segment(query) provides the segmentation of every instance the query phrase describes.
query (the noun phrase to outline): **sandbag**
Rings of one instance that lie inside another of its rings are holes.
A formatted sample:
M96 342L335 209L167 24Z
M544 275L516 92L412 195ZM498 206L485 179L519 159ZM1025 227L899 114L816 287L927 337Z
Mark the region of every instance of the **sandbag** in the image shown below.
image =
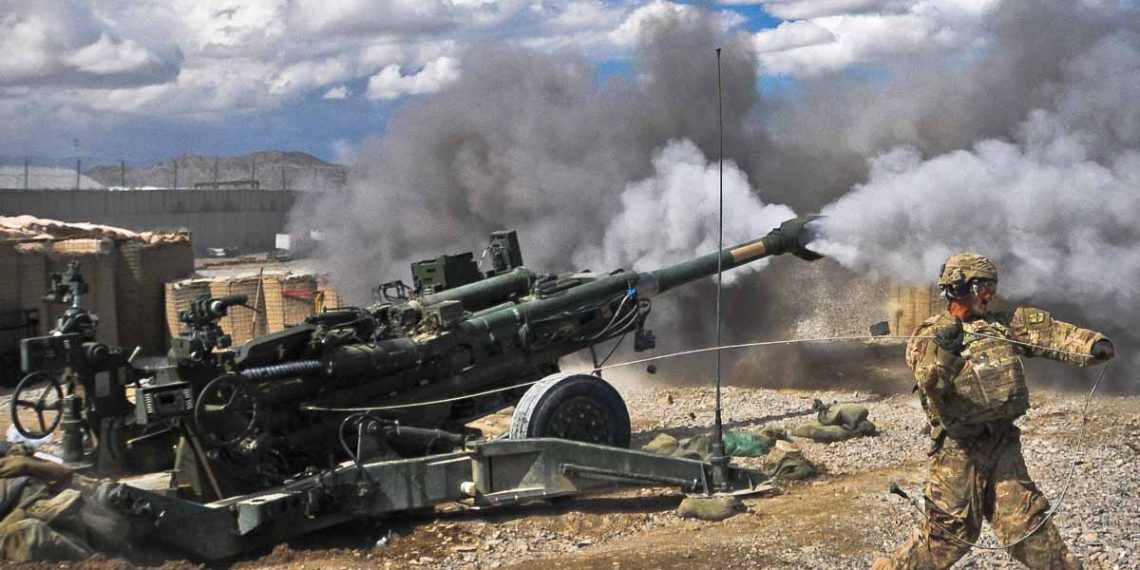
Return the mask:
M51 528L43 521L33 518L26 518L0 527L0 559L12 561L49 561L82 560L90 557L95 553L80 540Z
M666 433L661 433L656 436L647 444L640 449L643 451L660 455L671 455L677 450L679 443L676 438Z
M726 456L740 456L761 457L767 454L778 440L788 438L784 428L764 426L754 432L723 432L723 438ZM640 449L647 452L675 457L706 461L711 454L711 446L714 439L712 433L679 439L665 433L660 433Z
M820 443L833 443L853 438L878 434L875 426L867 420L862 420L852 429L839 425L826 425L816 421L798 426L793 430L793 436L807 438Z
M855 404L835 404L825 407L818 412L817 419L822 425L835 425L842 426L850 430L855 430L860 423L866 421L869 415L869 411L867 407Z
M724 520L746 510L743 504L736 496L716 496L706 497L693 496L684 498L677 510L678 517L691 518L707 521L719 521Z
M792 443L785 441L779 441L765 458L763 463L765 474L774 479L797 480L809 478L815 476L818 472L814 465L804 457L801 450Z

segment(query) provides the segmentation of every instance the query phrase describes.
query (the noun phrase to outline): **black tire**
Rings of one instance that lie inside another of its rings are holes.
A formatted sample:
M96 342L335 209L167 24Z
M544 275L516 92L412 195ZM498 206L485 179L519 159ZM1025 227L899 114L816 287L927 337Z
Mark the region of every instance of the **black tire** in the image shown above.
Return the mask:
M515 439L548 437L627 448L630 442L631 432L630 420L627 408L619 393L607 382L593 375L577 373L565 373L549 376L531 387L519 402L513 414L509 437Z

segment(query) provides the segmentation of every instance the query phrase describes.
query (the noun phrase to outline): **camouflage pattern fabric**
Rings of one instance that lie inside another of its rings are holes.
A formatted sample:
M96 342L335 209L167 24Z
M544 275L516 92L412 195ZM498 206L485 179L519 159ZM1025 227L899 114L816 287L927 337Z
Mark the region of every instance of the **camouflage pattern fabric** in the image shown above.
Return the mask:
M971 549L965 542L977 541L983 520L989 522L1002 543L1017 542L1045 518L1049 504L1028 475L1022 455L1019 430L1012 423L1029 405L1021 357L1043 357L1078 365L1092 365L1091 346L1105 337L1099 333L1056 320L1040 309L1019 308L1011 315L990 313L963 324L967 346L959 356L940 348L928 338L913 339L907 344L906 361L915 374L916 386L933 429L931 435L935 439L926 494L926 521L892 557L876 560L875 570L949 568ZM1050 520L1024 541L1008 549L1012 556L1031 568L1052 569L1082 568L1078 559L1070 553ZM913 334L926 337L955 321L952 315L945 313L923 322ZM983 338L980 333L1041 346L1037 348Z
M926 492L926 520L890 559L880 559L874 567L878 570L928 570L949 568L970 550L969 546L952 537L969 542L978 540L983 519L990 523L999 540L1007 544L1018 540L1039 524L1050 508L1047 501L1029 477L1022 455L1019 430L1011 424L1002 432L966 440L949 439L931 460L930 479ZM1013 557L1032 569L1077 569L1082 567L1079 561L1070 553L1050 520L1027 539L1008 550Z
M986 279L997 281L998 277L998 270L995 264L987 258L978 254L965 252L953 256L946 260L941 269L938 282L940 286L948 285L959 282L967 282L973 279Z
M907 347L906 360L914 374L923 405L935 430L943 429L953 437L972 437L990 422L1012 421L1024 413L1028 406L1028 391L1021 357L1042 357L1087 367L1095 362L1091 356L1091 345L1105 337L1099 333L1054 319L1044 310L1022 307L1012 314L990 313L963 324L967 346L960 356L941 349L929 338L912 338ZM914 336L930 336L940 329L954 323L955 317L946 311L923 322L914 332ZM997 337L1044 347L1034 348L985 337Z

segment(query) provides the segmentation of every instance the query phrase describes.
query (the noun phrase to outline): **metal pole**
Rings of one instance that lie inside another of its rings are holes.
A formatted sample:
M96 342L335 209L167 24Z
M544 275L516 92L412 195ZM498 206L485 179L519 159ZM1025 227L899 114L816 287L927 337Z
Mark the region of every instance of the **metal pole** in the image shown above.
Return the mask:
M173 178L172 189L176 190L178 187L178 163L176 157L173 162Z
M213 185L216 190L218 187L218 174L219 158L215 157L213 172Z
M75 189L80 189L81 165L81 159L77 157L76 176L76 182Z
M725 454L725 448L723 437L721 395L722 356L720 349L722 345L722 326L721 322L722 310L723 256L717 256L716 328L715 409L715 430L710 459L713 469L713 485L716 490L721 491L727 489L727 466L729 459ZM723 193L723 109L721 90L721 48L716 48L717 60L718 129L719 183L718 251L724 250L723 237L724 202Z
M125 160L121 160L120 163L121 183L121 187L126 188L125 173Z
M24 188L26 191L29 187L29 159L26 157L24 161Z
M281 188L283 191L286 190L285 166L283 163L281 166Z

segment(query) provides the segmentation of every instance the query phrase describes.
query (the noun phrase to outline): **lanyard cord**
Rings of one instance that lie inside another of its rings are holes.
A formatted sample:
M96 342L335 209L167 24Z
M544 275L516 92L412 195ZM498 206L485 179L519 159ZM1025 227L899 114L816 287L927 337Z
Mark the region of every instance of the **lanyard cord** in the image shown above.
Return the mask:
M934 339L931 335L844 335L840 336L814 337L782 340L762 341L687 350L607 365L592 370L600 371L642 364L667 359L722 350L735 350L770 346L828 342L858 341L880 339L902 340L919 339ZM541 379L506 386L470 394L436 400L379 406L359 407L327 407L311 405L302 406L302 411L345 413L353 413L397 410L455 402L508 391L537 384ZM1000 337L978 333L965 333L968 335L999 340L1027 347L1087 358L1089 355L1047 347Z

